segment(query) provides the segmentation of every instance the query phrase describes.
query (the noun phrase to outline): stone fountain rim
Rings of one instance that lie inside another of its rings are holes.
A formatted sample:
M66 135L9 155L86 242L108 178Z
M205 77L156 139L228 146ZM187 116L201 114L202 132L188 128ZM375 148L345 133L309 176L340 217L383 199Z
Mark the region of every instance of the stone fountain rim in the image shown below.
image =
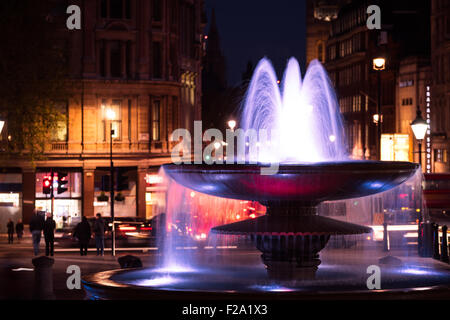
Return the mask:
M197 299L208 300L215 300L227 298L238 298L244 300L248 300L292 299L317 300L337 299L341 300L356 299L408 299L413 300L426 298L426 294L434 294L447 293L450 289L450 285L440 285L410 288L406 287L402 288L373 290L347 290L325 291L321 290L301 291L276 292L266 291L262 292L258 291L229 291L189 290L176 290L152 288L128 284L124 284L111 280L112 275L145 269L146 268L130 268L128 269L118 269L99 272L82 277L82 281L83 287L87 286L92 288L105 299L122 300L164 300L171 298L174 300L193 300ZM104 284L99 281L105 281L109 284Z
M353 172L357 172L361 174L367 172L377 172L381 171L385 173L392 172L398 173L401 172L410 172L419 168L419 164L405 161L383 161L361 160L351 160L347 161L331 161L311 163L278 163L278 171L275 175L292 173L297 174L301 173L306 174L318 172L323 173L329 171L335 172L337 169L339 173ZM170 172L174 171L186 173L204 173L214 174L226 172L228 174L257 173L261 173L261 168L267 167L271 164L263 163L246 163L242 164L238 163L208 164L205 163L199 164L186 163L180 164L169 163L162 166Z

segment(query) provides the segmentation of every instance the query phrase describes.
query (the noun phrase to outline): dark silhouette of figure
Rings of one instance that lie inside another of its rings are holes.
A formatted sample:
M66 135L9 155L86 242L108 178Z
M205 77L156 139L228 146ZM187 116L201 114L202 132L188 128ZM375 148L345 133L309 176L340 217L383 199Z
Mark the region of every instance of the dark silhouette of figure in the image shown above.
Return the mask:
M73 236L77 238L79 243L80 249L80 256L87 255L88 247L91 236L91 228L89 223L86 217L84 215L81 222L77 224Z
M37 211L35 211L35 213L31 220L29 225L32 236L33 243L34 253L37 256L39 253L39 248L41 237L42 231L44 228L44 217Z
M13 219L9 219L7 225L8 240L8 244L13 244L14 232L14 224L12 220Z
M48 213L44 225L44 235L46 247L46 256L50 256L49 255L53 256L54 254L54 233L56 226L56 225L55 221L54 221L51 213Z
M95 234L95 239L97 252L97 256L100 255L104 256L104 242L105 224L103 219L102 218L100 213L96 213L96 219L95 221L93 230Z
M15 227L18 240L19 244L23 236L24 232L24 225L21 219L19 219Z

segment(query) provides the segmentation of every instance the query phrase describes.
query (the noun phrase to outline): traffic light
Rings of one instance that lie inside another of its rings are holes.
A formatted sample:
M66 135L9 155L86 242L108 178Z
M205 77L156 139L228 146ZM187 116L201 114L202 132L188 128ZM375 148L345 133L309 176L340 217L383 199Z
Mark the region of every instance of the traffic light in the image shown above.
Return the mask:
M52 182L51 176L44 176L43 181L43 193L46 194L51 194Z
M58 181L57 179L58 184L57 193L60 194L66 192L68 189L68 185L67 187L68 181L68 173L59 172L57 173Z

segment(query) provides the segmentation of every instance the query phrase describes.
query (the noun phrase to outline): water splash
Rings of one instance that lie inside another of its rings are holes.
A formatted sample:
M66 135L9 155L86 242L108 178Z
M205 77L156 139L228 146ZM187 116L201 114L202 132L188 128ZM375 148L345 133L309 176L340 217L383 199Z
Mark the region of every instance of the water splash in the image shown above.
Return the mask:
M317 59L311 62L302 81L300 69L298 62L294 57L289 60L283 77L281 94L273 66L267 58L263 58L258 64L251 81L244 101L241 121L243 130L255 129L258 133L261 129L270 131L271 141L271 146L259 145L257 162L293 162L298 163L340 160L348 159L345 150L343 125L335 93L325 70Z
M221 236L214 236L209 234L210 229L215 226L253 218L263 215L266 211L265 207L256 202L230 199L216 197L196 192L179 184L167 176L162 167L158 173L162 178L163 184L167 187L166 205L159 208L157 214L164 214L166 218L165 224L166 232L161 234L164 238L159 241L164 251L160 261L161 269L170 274L187 271L193 272L197 269L194 267L197 250L207 246L214 248L233 245L237 237L232 238Z

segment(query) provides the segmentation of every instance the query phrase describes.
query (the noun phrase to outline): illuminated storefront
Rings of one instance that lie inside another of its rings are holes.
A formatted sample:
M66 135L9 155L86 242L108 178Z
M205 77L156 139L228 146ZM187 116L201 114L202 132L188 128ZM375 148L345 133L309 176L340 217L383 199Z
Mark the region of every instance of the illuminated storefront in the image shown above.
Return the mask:
M114 187L115 192L114 211L115 217L135 217L137 214L136 206L137 176L137 167L120 167L115 168ZM95 170L94 195L94 214L100 213L103 216L110 216L110 210L111 206L110 199L110 168L98 168Z
M68 174L67 176L67 190L59 195L57 191L57 183L54 184L53 214L57 229L71 227L81 221L82 207L82 175L81 171L68 171L68 169L64 169L59 172L63 171ZM47 168L36 172L36 192L35 207L37 211L52 212L52 204L51 195L43 193L43 180L44 176L50 176L51 173ZM54 171L55 177L58 169Z
M6 233L6 225L9 219L12 219L15 223L22 218L22 175L19 173L1 173L0 176L0 233Z
M146 219L150 219L163 211L165 207L166 195L166 190L162 183L164 178L156 173L150 174L151 173L145 175L146 187L145 199L146 205Z
M382 134L381 141L381 161L411 161L410 156L410 139L408 134Z

